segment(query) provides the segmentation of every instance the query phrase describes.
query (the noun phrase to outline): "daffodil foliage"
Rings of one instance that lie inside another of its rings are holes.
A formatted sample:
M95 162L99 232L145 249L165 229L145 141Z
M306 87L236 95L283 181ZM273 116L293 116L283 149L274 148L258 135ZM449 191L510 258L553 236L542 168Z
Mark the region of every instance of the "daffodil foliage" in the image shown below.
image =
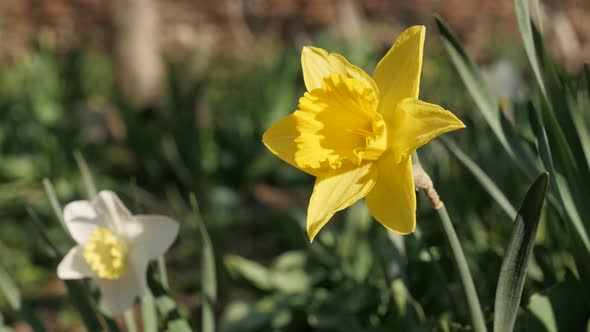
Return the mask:
M425 33L425 26L414 26L403 32L389 51L378 64L372 76L350 63L343 57L315 47L304 47L301 58L304 80L307 91L299 101L298 110L277 122L263 135L263 141L269 150L281 159L316 178L308 209L307 220L308 235L311 241L335 213L348 207L363 197L373 217L390 230L403 234L413 233L416 223L416 202L411 155L415 150L440 134L465 127L463 123L450 112L440 106L422 101L418 99Z

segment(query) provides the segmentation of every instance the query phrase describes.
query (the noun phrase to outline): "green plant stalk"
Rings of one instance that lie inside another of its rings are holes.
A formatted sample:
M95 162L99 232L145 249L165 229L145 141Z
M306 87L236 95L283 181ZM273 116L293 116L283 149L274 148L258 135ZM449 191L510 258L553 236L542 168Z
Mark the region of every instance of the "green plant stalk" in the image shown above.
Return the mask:
M438 217L443 227L444 232L453 256L455 264L460 276L461 282L468 304L474 331L479 332L487 332L485 322L480 303L470 271L463 251L458 238L447 211L444 205L436 210Z
M169 289L169 284L168 280L166 264L165 261L164 256L160 256L157 260L158 270L161 280L161 282L165 289Z
M434 187L432 181L429 176L422 167L417 152L412 155L413 161L413 173L415 185L417 189L422 189L432 204L443 227L444 233L451 250L457 270L459 274L468 305L473 326L474 332L487 332L484 318L480 303L470 271L463 251L459 240L445 206L444 205Z
M124 312L124 319L126 327L128 332L137 332L137 329L134 316L133 308L130 308Z
M149 289L144 296L141 301L141 314L143 322L142 330L145 332L157 332L157 315L154 297Z
M195 223L194 227L198 229L201 237L202 243L201 280L203 304L202 309L202 323L201 332L214 332L216 329L215 314L214 309L217 298L217 282L215 266L215 262L212 242L205 226L205 224L201 215L197 200L195 194L190 194L190 202L193 210Z

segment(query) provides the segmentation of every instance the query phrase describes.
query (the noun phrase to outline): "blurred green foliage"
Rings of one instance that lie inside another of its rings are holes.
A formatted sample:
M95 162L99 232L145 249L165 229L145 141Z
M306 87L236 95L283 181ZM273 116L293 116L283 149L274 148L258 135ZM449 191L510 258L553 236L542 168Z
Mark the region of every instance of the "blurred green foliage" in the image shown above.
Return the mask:
M0 264L17 282L29 304L45 319L65 330L80 323L63 312L72 308L59 302L62 294L54 285L56 260L33 232L32 210L58 248L65 251L70 241L56 220L43 193L42 178L51 178L62 203L84 197L84 181L74 160L74 151L81 151L99 187L119 191L135 212L167 213L179 219L185 228L168 258L171 287L182 311L195 327L200 320L201 275L198 270L203 240L191 231L189 193L195 193L215 251L218 291L217 317L222 331L375 331L398 330L427 331L469 331L468 310L439 224L426 200L419 199L418 231L409 237L387 236L382 227L371 219L363 202L336 216L313 244L307 243L303 227L305 207L313 179L275 158L259 143L263 132L276 120L294 110L304 90L299 61L299 50L286 42L269 51L264 58L218 64L210 68L200 68L198 55L182 63L169 64L161 103L149 109L139 109L122 98L115 87L115 70L108 57L83 48L64 55L40 43L30 55L0 67ZM522 95L532 95L535 109L541 109L538 87L531 82L532 72L523 66L509 67L520 94L498 99L499 92L490 89L485 96L494 106L495 126L477 110L481 105L471 99L447 55L439 49L425 55L421 98L449 108L467 124L467 129L450 135L454 143L486 174L514 207L519 206L532 179L525 166L518 167L505 148L517 145L528 152L524 158L540 170L546 167L538 156L542 146L529 120L529 107ZM492 323L495 288L514 218L491 198L478 179L437 141L420 150L421 161L435 183L454 222L473 275L487 323ZM571 230L564 218L559 196L552 187L552 206L544 210L525 284L518 329L543 332L551 323L560 331L572 331L588 322L588 309L582 303L564 328L561 309L554 311L555 321L546 323L547 304L563 303L580 289L579 261L573 255ZM347 57L350 61L371 72L384 50L376 50L369 35L353 46L322 32L312 43ZM563 101L582 114L571 123L588 125L590 71L558 77L568 92ZM572 137L577 131L565 131L566 139L579 142L572 153L578 162L587 155L588 139ZM19 319L1 296L0 330ZM505 129L508 120L511 135L503 146L494 138ZM505 57L515 58L513 46L506 45ZM504 79L490 71L488 82ZM563 161L555 157L556 166L563 172ZM524 51L515 63L526 64ZM500 42L490 52L502 54ZM432 33L426 44L437 44ZM563 109L555 105L552 111L560 115ZM577 206L583 205L584 197L576 197Z

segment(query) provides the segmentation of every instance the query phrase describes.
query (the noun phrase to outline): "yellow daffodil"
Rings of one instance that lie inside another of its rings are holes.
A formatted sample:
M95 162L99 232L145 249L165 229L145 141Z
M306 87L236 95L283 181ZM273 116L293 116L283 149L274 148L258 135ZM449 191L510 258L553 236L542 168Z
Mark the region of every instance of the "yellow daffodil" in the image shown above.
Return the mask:
M320 48L304 47L301 58L304 80L307 91L299 101L298 110L279 121L264 134L263 141L267 148L282 160L316 177L314 188L309 204L307 218L307 232L311 241L336 212L348 207L363 197L373 217L387 228L398 233L407 234L415 231L415 219L416 201L412 170L411 154L418 148L440 134L465 127L463 123L450 112L437 105L418 100L425 31L424 26L414 26L403 32L377 66L372 77L337 54L331 54Z
M108 191L101 191L93 201L74 201L64 207L64 223L72 237L78 243L66 255L59 264L57 272L60 279L71 279L92 278L100 289L102 302L115 314L120 314L132 306L136 297L141 297L145 294L147 281L146 277L148 262L164 254L176 238L179 226L177 222L165 216L153 215L132 215L123 204L115 193Z

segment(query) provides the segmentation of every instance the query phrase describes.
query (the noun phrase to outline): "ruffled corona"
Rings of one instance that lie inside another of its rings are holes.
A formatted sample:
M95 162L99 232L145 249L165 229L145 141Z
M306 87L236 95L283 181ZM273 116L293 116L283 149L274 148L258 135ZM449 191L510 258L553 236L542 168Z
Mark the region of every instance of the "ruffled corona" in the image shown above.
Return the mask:
M300 99L299 110L294 113L297 123L296 125L301 134L295 141L299 148L295 155L295 161L300 167L324 170L329 169L337 169L346 164L360 165L364 161L377 160L386 149L387 139L386 127L382 117L377 111L378 97L375 91L354 78L346 78L339 74L333 74L324 78L322 87L307 93Z
M114 280L118 279L125 273L125 265L127 257L127 248L124 242L112 233L107 228L97 228L93 233L84 247L83 256L86 261L94 272L101 278L105 279Z

